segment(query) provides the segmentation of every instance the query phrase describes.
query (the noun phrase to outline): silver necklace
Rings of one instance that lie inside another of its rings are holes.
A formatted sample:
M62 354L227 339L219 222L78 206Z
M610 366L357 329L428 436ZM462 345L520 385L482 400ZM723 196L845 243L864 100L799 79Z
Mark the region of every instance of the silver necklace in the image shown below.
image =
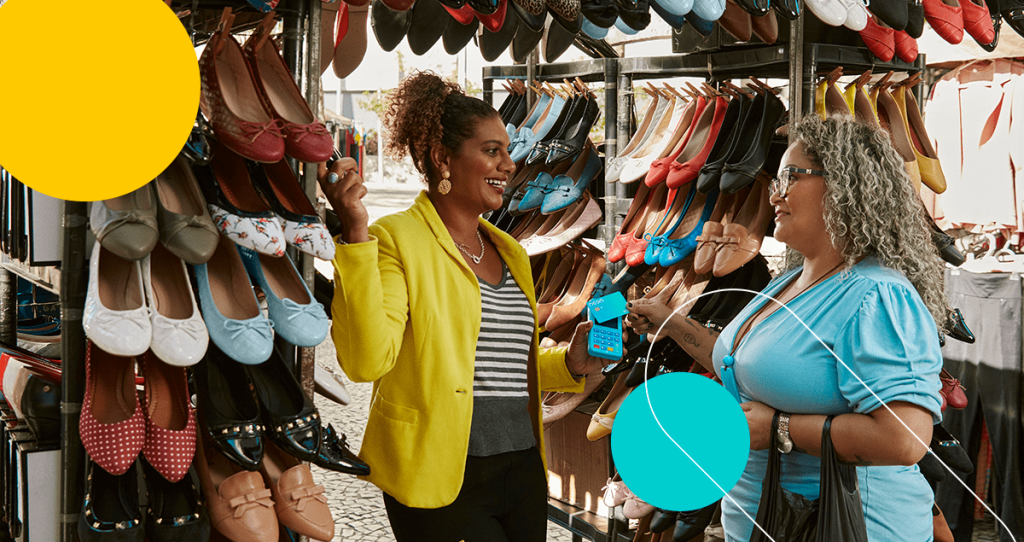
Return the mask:
M481 254L478 256L471 254L468 250L469 247L465 244L455 243L458 249L462 252L474 262L474 264L479 264L484 255L485 251L485 247L479 228L476 233L480 246Z

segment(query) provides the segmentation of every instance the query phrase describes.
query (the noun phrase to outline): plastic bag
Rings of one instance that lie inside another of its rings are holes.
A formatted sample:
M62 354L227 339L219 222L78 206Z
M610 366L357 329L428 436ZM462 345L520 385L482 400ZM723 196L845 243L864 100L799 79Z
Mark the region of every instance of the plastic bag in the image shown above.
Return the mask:
M839 463L829 434L833 416L829 416L824 424L822 433L820 498L812 501L796 493L783 489L780 482L781 454L775 445L770 446L768 463L758 510L755 520L776 542L812 542L816 541L841 542L868 542L860 497L856 467ZM755 526L749 542L769 542L769 538ZM779 412L775 413L772 424L772 435L776 434Z
M817 540L816 535L819 511L818 500L811 501L799 494L783 489L780 482L781 462L781 453L773 443L769 448L769 457L757 513L755 520L771 537L770 539L755 525L749 542L769 542L772 538L777 542L812 542ZM777 434L779 413L775 412L772 423L771 435Z
M829 416L824 423L822 434L820 494L818 533L819 540L841 542L868 542L859 489L856 466L840 463L836 455L830 436L830 428L833 416Z

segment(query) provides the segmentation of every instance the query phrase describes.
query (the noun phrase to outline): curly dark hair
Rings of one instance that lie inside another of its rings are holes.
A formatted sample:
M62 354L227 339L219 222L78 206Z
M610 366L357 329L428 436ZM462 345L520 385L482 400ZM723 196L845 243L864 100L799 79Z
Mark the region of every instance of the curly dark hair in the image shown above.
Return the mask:
M477 98L469 96L454 82L446 81L432 71L416 71L401 81L397 89L389 95L383 121L386 133L385 152L390 158L401 159L407 153L412 156L414 164L418 171L431 179L437 176L430 158L430 151L438 144L443 145L451 156L459 156L463 142L475 133L477 121L499 114L491 105Z

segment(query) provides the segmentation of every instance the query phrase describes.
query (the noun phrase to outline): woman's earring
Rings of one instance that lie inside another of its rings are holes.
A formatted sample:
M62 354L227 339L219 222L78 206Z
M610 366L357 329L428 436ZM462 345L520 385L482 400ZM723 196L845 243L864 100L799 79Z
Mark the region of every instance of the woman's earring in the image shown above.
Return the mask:
M442 195L448 194L451 190L452 186L449 180L450 174L447 170L442 173L442 179L438 185L438 192Z

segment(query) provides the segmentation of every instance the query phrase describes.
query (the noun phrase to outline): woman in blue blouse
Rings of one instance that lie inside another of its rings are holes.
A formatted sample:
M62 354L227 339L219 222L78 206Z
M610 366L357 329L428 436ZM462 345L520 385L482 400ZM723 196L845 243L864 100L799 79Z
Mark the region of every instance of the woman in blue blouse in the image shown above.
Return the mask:
M639 332L662 330L721 377L724 359L731 362L751 436L751 451L743 476L721 505L727 541L747 541L755 528L747 515L755 518L770 445L783 449L782 486L814 500L819 497L821 430L827 415L836 415L830 431L839 459L858 466L860 491L870 541L932 541L932 491L915 464L925 455L933 424L940 420L939 372L942 365L936 321L944 321L949 309L943 287L943 267L903 162L885 133L847 117L822 119L811 117L798 124L771 187L776 239L787 244L787 269L762 291L776 301L758 295L719 335L687 318L670 318L668 308L642 300L633 303L629 320ZM788 434L770 434L775 411L788 420ZM826 346L850 368L845 368Z

